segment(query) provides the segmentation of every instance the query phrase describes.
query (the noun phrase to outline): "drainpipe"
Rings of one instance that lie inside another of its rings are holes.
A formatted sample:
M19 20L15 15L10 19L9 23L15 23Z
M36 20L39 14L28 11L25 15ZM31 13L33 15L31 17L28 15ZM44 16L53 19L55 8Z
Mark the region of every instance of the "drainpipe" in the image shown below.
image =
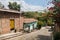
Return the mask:
M1 34L1 29L2 29L0 24L0 36ZM0 22L1 24L1 20Z

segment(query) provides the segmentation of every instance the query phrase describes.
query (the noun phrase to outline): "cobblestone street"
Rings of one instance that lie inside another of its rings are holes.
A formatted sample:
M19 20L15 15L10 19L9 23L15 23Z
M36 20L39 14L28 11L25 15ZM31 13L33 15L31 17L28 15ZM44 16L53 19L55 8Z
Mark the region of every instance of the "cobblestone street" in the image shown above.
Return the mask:
M44 27L40 29L41 30L36 31L26 34L25 34L21 36L16 37L9 39L6 40L52 40L51 36L51 32L47 31L49 30Z

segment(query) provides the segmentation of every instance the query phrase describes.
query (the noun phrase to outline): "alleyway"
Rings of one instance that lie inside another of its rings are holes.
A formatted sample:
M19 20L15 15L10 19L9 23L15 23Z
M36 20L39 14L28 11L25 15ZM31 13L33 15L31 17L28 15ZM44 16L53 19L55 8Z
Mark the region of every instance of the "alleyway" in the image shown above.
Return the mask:
M47 31L50 29L46 29L45 27L43 28L40 29L40 30L30 33L20 36L14 38L8 39L6 40L52 40L51 37L51 32Z

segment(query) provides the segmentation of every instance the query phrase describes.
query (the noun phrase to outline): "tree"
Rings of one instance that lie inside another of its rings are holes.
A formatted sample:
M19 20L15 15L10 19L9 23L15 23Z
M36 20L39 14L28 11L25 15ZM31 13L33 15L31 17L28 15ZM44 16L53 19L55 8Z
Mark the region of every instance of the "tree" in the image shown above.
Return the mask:
M0 9L4 8L4 6L0 1Z
M20 4L18 4L15 2L11 3L10 1L8 6L10 10L11 9L20 11Z
M56 21L55 20L55 24L56 26L54 28L54 32L53 30L54 35L52 36L54 36L54 40L60 40L60 0L53 0L53 2L51 2L55 5L54 8L54 13L55 13L54 17Z
M56 21L54 22L60 22L59 19L60 21L60 0L53 0L53 2L52 2L55 6L54 7L54 11L53 12L55 13L54 18Z
M25 17L30 18L35 18L35 19L41 14L37 12L25 12L24 15Z
M55 5L54 8L54 13L60 13L60 0L53 0L53 2L51 2Z

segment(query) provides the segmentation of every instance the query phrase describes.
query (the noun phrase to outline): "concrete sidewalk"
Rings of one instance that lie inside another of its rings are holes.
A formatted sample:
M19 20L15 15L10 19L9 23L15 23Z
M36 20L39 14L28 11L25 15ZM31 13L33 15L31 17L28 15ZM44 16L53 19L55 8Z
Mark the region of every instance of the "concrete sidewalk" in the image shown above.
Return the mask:
M3 39L7 39L15 37L20 36L24 33L21 32L16 32L18 33L11 33L0 35L0 40Z
M29 33L25 33L27 34L21 35L23 34L19 32L15 33L8 34L0 36L0 40L2 39L9 40L52 40L51 35L52 32L51 32L47 30L50 30L45 27L40 28L42 29ZM6 36L6 37L5 38L5 36Z
M52 32L48 31L50 29L46 29L45 27L40 28L42 29L29 33L19 36L13 38L7 39L5 40L52 40L51 35Z

